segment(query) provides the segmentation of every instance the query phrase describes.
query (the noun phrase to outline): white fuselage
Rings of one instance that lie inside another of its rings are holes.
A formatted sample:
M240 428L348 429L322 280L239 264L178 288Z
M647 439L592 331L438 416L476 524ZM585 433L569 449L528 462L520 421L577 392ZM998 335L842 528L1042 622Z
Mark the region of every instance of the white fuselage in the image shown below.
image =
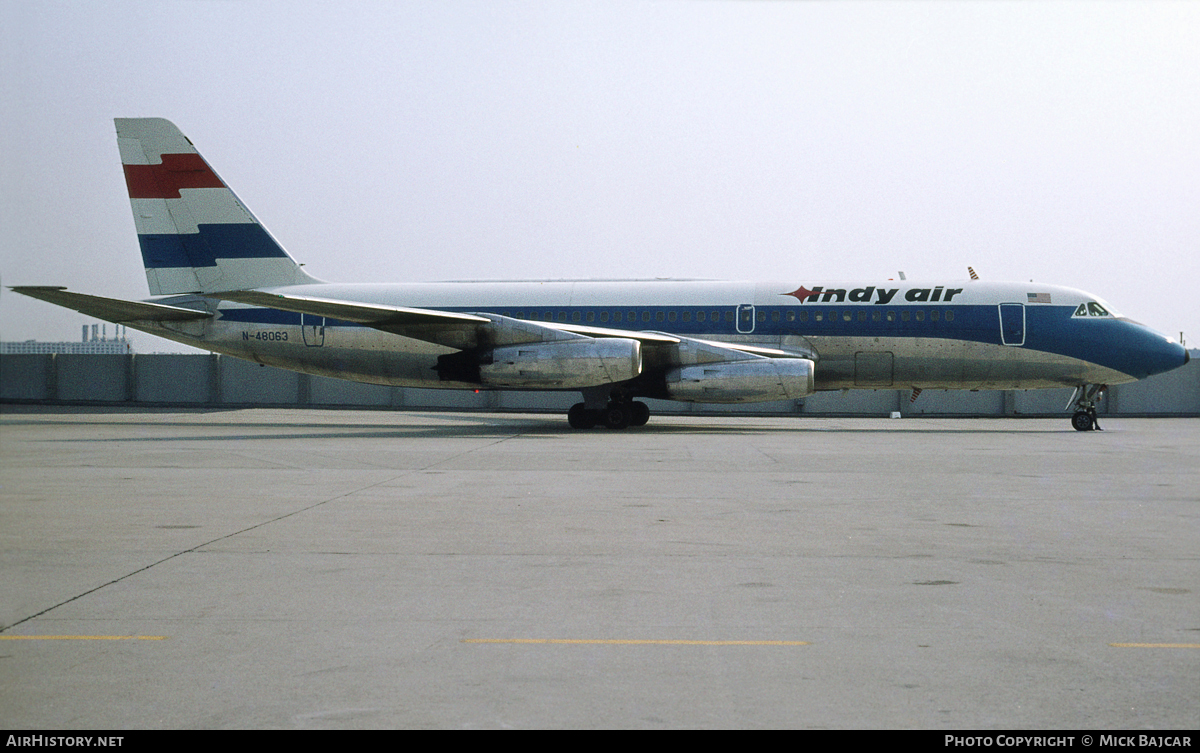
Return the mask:
M645 281L591 281L459 282L395 284L316 284L271 290L350 302L489 314L554 326L661 332L685 338L763 346L813 356L817 389L869 388L1019 389L1133 381L1154 368L1155 361L1175 357L1170 340L1113 314L1096 297L1075 289L1026 283L892 281L812 284L659 280ZM445 379L437 374L437 360L456 349L344 321L241 304L221 303L209 322L151 325L148 329L181 342L283 368L372 383L418 387L479 388L480 384ZM646 347L646 370L665 369L677 361L668 347ZM1090 303L1100 303L1105 315L1076 315Z

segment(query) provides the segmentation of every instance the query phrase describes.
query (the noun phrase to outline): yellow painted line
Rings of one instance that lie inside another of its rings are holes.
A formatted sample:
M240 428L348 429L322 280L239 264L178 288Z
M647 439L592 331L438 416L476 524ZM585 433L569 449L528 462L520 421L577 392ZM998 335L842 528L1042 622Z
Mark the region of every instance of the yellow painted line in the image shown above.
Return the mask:
M0 640L165 640L167 636L113 635L0 635Z
M1191 648L1195 649L1200 648L1200 643L1109 643L1111 647L1157 648Z
M684 645L729 646L737 645L748 646L796 646L811 645L805 641L756 640L681 640L658 639L465 639L460 642L472 644L590 644L613 645Z

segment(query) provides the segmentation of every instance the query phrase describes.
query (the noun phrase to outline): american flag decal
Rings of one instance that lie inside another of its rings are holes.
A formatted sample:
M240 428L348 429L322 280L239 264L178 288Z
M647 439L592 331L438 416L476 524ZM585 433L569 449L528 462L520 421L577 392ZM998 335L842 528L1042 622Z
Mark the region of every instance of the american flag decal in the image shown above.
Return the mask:
M1038 303L1051 304L1051 295L1048 293L1028 293L1027 295L1029 303Z

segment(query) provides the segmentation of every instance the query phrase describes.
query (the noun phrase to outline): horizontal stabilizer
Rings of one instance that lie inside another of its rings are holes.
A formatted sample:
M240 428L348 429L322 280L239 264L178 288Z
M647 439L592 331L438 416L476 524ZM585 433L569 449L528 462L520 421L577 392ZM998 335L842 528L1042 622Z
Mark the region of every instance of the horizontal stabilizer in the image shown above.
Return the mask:
M19 286L9 288L18 293L55 304L83 314L116 323L140 321L184 321L211 318L211 314L205 311L155 303L119 300L71 292L60 286Z

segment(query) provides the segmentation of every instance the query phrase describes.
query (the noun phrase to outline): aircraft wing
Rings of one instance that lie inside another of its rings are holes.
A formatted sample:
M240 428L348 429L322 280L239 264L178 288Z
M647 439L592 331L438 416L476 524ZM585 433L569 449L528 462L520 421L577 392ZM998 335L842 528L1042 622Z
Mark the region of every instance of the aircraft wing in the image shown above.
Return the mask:
M520 320L494 315L487 316L430 309L353 302L317 297L290 295L254 290L207 294L207 297L354 322L399 335L459 347L468 347L477 343L476 330L481 326L490 325L491 333L481 338L496 343L530 342L577 337L596 338L610 337L632 339L654 344L678 344L681 338L664 333L638 332L561 323Z
M678 344L684 339L667 333L644 331L633 331L572 324L548 322L537 322L541 326L559 331L597 338L610 337L634 339L649 344Z
M680 346L686 347L699 345L710 351L731 351L738 354L770 358L796 358L813 359L815 352L809 347L792 350L733 342L707 340L654 331L632 331L562 323L542 322L540 326L591 337L613 337L639 340L644 346L657 347L665 347L673 350Z
M358 323L386 332L462 350L466 349L583 338L584 336L544 326L540 323L512 319L496 315L480 315L439 310L356 302L318 297L283 294L258 290L247 290L205 294L207 297Z
M209 297L288 311L332 318L359 323L387 331L413 325L443 325L486 324L490 319L474 315L416 308L351 302L316 297L279 294L261 291L250 290L205 294Z
M798 351L750 345L735 342L715 341L692 338L688 338L695 342L718 348L724 348L748 354L770 358L796 358L813 359L815 353L811 350L802 350Z
M184 321L211 318L212 314L205 311L156 303L127 301L70 292L63 286L16 286L9 288L15 292L71 309L83 314L112 322L155 321Z
M664 332L652 331L634 331L555 322L536 322L537 326L558 331L576 334L594 338L622 338L638 340L645 345L658 346L678 345L682 343L698 343L710 347L770 358L813 358L812 350L795 351L733 342L715 341L676 335Z
M813 358L812 353L731 342L702 340L653 331L634 331L568 323L520 320L493 314L482 315L438 310L357 302L256 290L204 294L211 298L354 322L394 334L462 349L487 345L494 346L577 338L617 338L638 340L643 345L663 352L663 362L679 362L678 350L706 351L705 360L736 360L744 358Z

